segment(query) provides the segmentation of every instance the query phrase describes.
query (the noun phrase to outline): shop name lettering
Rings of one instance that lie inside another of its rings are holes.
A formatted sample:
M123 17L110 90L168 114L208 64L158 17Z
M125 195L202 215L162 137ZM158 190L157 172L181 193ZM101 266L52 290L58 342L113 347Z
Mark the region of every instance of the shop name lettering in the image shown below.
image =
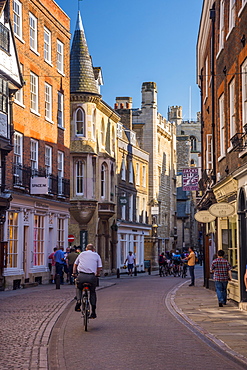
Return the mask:
M47 185L45 184L32 184L32 187L47 187Z

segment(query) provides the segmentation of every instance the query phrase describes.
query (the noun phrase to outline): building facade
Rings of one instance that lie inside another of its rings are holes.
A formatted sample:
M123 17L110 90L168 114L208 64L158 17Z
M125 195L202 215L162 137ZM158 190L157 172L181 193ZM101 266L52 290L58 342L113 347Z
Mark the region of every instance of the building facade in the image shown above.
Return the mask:
M22 284L39 283L47 283L49 279L48 258L54 247L67 246L69 210L69 165L70 126L69 115L69 59L70 27L69 18L53 0L45 0L41 3L35 0L29 1L11 0L10 12L21 69L26 85L16 94L13 109L13 125L14 131L13 150L7 157L7 167L6 186L11 192L12 198L5 225L5 235L8 242L8 256L7 265L4 271L6 289L17 288Z
M89 53L80 13L79 12L71 50L71 83L70 87L71 123L71 143L70 147L71 175L71 185L70 210L71 216L69 229L70 233L75 236L75 244L85 249L87 242L95 245L97 251L101 256L103 264L103 273L106 275L116 272L117 260L117 246L115 190L116 180L116 155L117 151L116 132L117 124L120 119L116 112L103 101L99 90L102 83L101 68L93 68L91 57Z
M145 245L145 240L150 237L151 228L148 218L148 184L149 162L149 154L140 148L136 137L136 133L133 129L132 124L133 117L132 108L132 97L116 97L115 111L120 115L121 120L117 125L117 164L116 168L117 176L117 186L116 190L117 202L117 237L118 241L117 248L117 267L123 272L124 263L129 251L134 253L136 260L136 265L137 271L144 271Z
M226 203L234 206L235 212L227 217L216 217L216 229L214 224L204 227L205 236L204 241L206 257L206 280L210 281L209 266L213 254L218 249L223 249L226 253L227 257L233 268L232 272L233 280L229 283L230 297L239 302L247 301L247 294L245 290L243 276L245 272L247 258L246 237L246 220L245 216L247 207L246 201L247 165L246 137L247 107L246 102L247 92L246 88L247 56L246 34L247 14L247 0L225 1L221 0L211 1L204 1L198 38L197 49L197 62L198 84L201 90L202 122L203 126L202 147L202 165L203 169L201 183L204 194L199 204L199 209L208 209L211 204L218 203Z
M0 1L0 27L1 31L0 48L0 160L1 164L0 181L0 290L5 290L5 282L4 271L7 266L7 256L8 248L4 231L4 225L6 221L6 212L9 207L11 199L11 193L6 187L6 157L13 148L13 105L14 95L23 85L23 81L16 49L15 40L10 18L10 1Z
M194 215L196 211L198 191L183 191L182 178L183 170L193 168L197 169L199 175L201 178L201 124L200 115L198 112L196 120L183 120L182 107L180 106L169 107L168 118L170 122L175 122L177 129L177 236L177 246L180 248L184 248L188 249L189 245L199 250L201 249L200 237L196 221Z
M133 109L133 129L136 133L136 136L141 148L149 153L149 160L148 191L149 195L148 204L149 208L148 213L149 220L152 225L152 239L146 243L145 252L145 259L150 260L157 266L158 256L160 252L176 248L177 242L176 205L176 124L168 121L158 112L157 99L157 86L155 82L144 82L142 85L142 104L141 109Z

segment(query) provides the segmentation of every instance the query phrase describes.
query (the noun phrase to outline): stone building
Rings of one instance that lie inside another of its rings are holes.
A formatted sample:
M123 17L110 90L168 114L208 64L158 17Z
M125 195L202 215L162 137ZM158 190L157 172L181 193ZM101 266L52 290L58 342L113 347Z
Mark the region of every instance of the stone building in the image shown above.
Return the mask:
M5 290L5 279L4 275L7 264L7 258L8 247L4 233L6 218L6 211L9 207L11 199L11 193L6 187L6 155L12 150L13 134L13 105L14 95L23 85L23 79L20 71L20 67L16 49L15 40L9 13L10 1L0 1L0 32L2 36L0 39L0 160L1 164L0 179L0 290Z
M201 246L197 227L197 223L194 218L196 210L198 191L184 191L182 187L182 173L183 169L196 168L200 177L201 177L201 122L199 112L197 115L197 120L190 120L184 121L182 117L182 106L173 106L169 108L168 117L169 121L174 122L177 128L177 236L178 234L177 244L179 248L188 248L190 245L200 250Z
M136 132L133 131L132 122L133 117L132 110L132 98L128 97L116 97L115 111L120 115L121 120L117 125L117 164L116 168L117 176L117 186L116 190L117 202L117 219L116 223L117 227L118 242L117 247L117 266L121 273L128 252L131 251L135 254L137 271L144 271L144 259L145 241L150 235L151 227L148 223L148 192L149 154L140 148L136 136Z
M70 25L69 18L53 0L45 0L41 2L37 0L24 1L10 0L10 12L20 64L20 68L25 81L25 86L16 94L13 109L13 127L14 131L13 150L7 158L6 186L11 193L12 198L7 215L7 221L5 225L5 239L8 243L8 256L7 265L4 271L6 289L17 288L22 284L45 283L49 281L48 257L55 246L67 246L69 207L69 147L70 143L69 116L69 65Z
M116 252L117 237L116 232L116 206L115 202L116 158L117 147L116 140L116 128L120 118L117 113L102 100L99 89L102 82L101 70L93 67L86 40L80 13L79 12L71 50L70 60L70 78L71 82L70 89L70 116L71 127L70 157L71 165L70 212L71 216L69 229L70 233L75 236L75 245L81 245L83 250L87 243L93 243L102 259L104 274L110 274L116 270L117 257Z
M142 105L140 109L133 109L133 129L136 133L136 136L141 148L149 153L149 168L148 183L149 193L148 204L149 208L148 213L148 217L152 226L152 239L146 242L145 251L145 259L152 260L153 264L157 264L158 258L158 254L163 251L170 250L176 247L177 234L176 223L176 127L175 123L169 122L158 112L157 99L157 87L155 82L144 82L142 85Z
M239 302L247 301L247 294L244 284L243 276L246 270L247 252L246 243L247 227L246 223L247 195L247 138L246 134L247 118L247 45L246 40L247 6L246 0L227 1L217 0L205 0L203 5L197 45L197 64L198 84L201 90L202 136L202 171L201 186L203 190L203 196L199 204L199 210L208 210L212 204L217 204L215 208L223 206L235 210L233 214L229 213L228 217L216 217L215 222L204 227L205 265L205 285L209 287L211 282L209 267L213 255L217 249L223 249L232 267L232 280L228 286L231 298Z

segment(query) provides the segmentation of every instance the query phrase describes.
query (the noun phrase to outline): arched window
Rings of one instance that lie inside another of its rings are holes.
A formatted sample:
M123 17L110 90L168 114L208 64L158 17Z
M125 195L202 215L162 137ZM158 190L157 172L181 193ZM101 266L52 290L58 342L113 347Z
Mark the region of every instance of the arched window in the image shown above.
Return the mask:
M101 127L101 145L104 146L105 146L105 126L104 121L102 118Z
M76 135L81 136L85 136L85 115L84 111L80 108L78 108L76 112L76 118L75 131Z
M107 184L106 185L107 175L107 167L106 163L103 163L101 166L101 196L102 198L106 198Z
M96 137L96 109L95 109L92 116L92 138L95 139Z
M196 151L197 150L197 146L196 137L192 136L190 136L191 146L191 151Z
M79 195L83 195L84 191L84 173L85 165L83 161L78 161L76 164L76 194Z

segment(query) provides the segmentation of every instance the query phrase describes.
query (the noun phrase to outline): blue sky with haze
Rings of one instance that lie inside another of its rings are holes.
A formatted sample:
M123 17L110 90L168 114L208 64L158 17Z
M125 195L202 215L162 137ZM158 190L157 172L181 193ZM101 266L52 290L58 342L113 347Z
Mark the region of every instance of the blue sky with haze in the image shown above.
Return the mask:
M158 110L163 116L167 117L168 106L177 105L183 105L183 119L196 118L196 112L200 110L200 93L196 81L196 44L203 0L127 0L123 2L114 0L85 0L81 1L73 0L57 0L58 5L67 13L71 20L71 32L73 37L79 5L89 49L95 67L101 66L105 85L101 89L103 100L110 105L114 106L115 96L132 96L134 108L141 107L141 87L143 82L153 81L157 83L158 89ZM191 91L191 106L190 103L190 89Z

